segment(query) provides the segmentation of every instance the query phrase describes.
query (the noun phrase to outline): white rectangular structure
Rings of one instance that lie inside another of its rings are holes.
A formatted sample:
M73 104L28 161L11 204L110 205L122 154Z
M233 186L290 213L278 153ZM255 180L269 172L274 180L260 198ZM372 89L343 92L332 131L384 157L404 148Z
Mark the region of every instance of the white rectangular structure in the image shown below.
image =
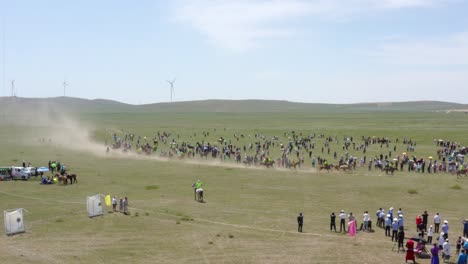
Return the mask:
M7 235L12 235L25 232L25 228L23 220L23 209L21 208L22 209L18 209L10 211L4 211L4 217L5 231Z
M96 195L87 197L87 207L88 215L89 217L93 217L103 215L103 210L101 200L101 195L100 194Z

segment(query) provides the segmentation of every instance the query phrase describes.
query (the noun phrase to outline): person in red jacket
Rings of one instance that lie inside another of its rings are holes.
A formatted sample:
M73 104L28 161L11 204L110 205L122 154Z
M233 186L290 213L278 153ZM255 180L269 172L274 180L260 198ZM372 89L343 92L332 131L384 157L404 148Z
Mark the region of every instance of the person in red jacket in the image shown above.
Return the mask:
M405 262L406 264L408 260L412 260L414 264L416 263L415 259L414 248L414 241L410 239L406 244L407 249L406 253Z
M423 224L422 220L423 220L421 216L419 214L416 218L416 225L418 233L420 231L422 227L422 222Z

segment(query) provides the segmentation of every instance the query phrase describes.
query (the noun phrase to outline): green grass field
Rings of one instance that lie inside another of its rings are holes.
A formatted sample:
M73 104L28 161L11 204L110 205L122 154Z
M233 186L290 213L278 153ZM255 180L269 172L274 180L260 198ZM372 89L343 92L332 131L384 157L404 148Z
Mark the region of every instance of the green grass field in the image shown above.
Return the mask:
M245 138L233 144L243 145L255 141L249 135L279 136L282 142L286 140L284 133L290 131L307 135L314 133L338 138L341 144L331 144L331 152L343 153L341 147L343 136L352 136L359 146L361 136L411 138L418 142L414 154L418 157L437 156L433 139L453 140L467 146L468 117L462 113L412 111L406 112L390 111L280 112L176 112L129 110L112 112L99 110L76 112L63 119L52 112L46 114L37 112L4 114L0 131L1 148L0 165L19 165L23 159L37 166L45 166L50 159L65 162L70 171L78 175L78 185L39 185L39 180L0 182L0 204L2 209L26 208L26 233L9 237L0 235L1 263L384 263L404 263L404 255L392 251L393 244L378 227L375 233L359 233L355 238L329 231L329 213L344 210L355 213L360 224L364 210L368 209L375 224L375 211L380 207L402 208L406 219L406 236L416 235L414 219L426 209L431 217L438 211L450 224L450 236L454 250L454 237L462 234L462 219L467 218L465 201L467 182L448 174L426 174L398 172L393 176L363 167L351 173L337 172L318 172L312 169L307 155L305 162L306 167L300 170L259 169L236 166L230 161L221 164L196 160L189 161L163 160L128 154L105 154L104 142L111 140L111 133L125 132L150 137L158 131L169 131L181 141L198 139L203 131L210 131L210 136L205 140L214 143L221 136L231 140L233 134L245 134ZM107 212L103 217L87 218L85 198L96 193L129 197L131 216ZM206 204L194 202L191 184L199 178L204 182ZM296 216L301 211L304 215L304 234L297 233ZM373 144L366 154L368 158L388 150ZM319 153L323 140L316 139L315 156L333 157ZM398 153L406 151L406 145L396 144ZM50 138L51 142L39 142L40 138ZM361 158L362 152L349 152ZM95 143L88 142L86 131ZM271 155L280 153L276 147ZM431 263L427 259L417 263Z

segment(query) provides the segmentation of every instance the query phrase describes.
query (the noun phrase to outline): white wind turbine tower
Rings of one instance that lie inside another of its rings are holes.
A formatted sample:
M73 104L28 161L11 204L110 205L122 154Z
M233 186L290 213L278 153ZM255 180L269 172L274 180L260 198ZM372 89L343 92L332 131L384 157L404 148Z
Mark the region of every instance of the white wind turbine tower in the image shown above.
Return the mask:
M62 84L63 88L63 91L64 95L63 95L65 98L66 94L66 87L70 85L65 81L67 80L64 80Z
M171 81L167 80L166 80L170 85L170 100L172 104L173 94L175 95L174 84L175 80L176 81L175 77L174 80Z

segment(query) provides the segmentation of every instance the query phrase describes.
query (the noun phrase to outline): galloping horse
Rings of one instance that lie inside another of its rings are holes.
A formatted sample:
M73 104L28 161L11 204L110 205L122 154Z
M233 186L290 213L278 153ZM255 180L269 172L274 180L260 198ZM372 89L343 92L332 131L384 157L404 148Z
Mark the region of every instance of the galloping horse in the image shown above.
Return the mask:
M299 163L301 162L299 161L293 160L290 164L290 168L292 168L296 169L298 165L301 165Z
M319 171L323 171L321 170L325 169L329 172L333 167L333 165L322 165L319 167Z
M395 168L393 167L386 167L383 169L386 173L387 175L389 171L390 172L392 176L394 174Z
M267 168L272 167L273 167L273 166L275 162L276 161L271 160L270 161L266 161L259 163L262 165L266 166Z
M466 177L467 175L468 169L464 169L462 170L457 170L456 172L457 178L463 178L463 176Z
M201 188L200 188L196 189L196 191L197 201L202 202L203 202L203 198L204 190Z
M346 165L342 165L338 168L344 171L350 171L351 169L351 167L345 164Z

